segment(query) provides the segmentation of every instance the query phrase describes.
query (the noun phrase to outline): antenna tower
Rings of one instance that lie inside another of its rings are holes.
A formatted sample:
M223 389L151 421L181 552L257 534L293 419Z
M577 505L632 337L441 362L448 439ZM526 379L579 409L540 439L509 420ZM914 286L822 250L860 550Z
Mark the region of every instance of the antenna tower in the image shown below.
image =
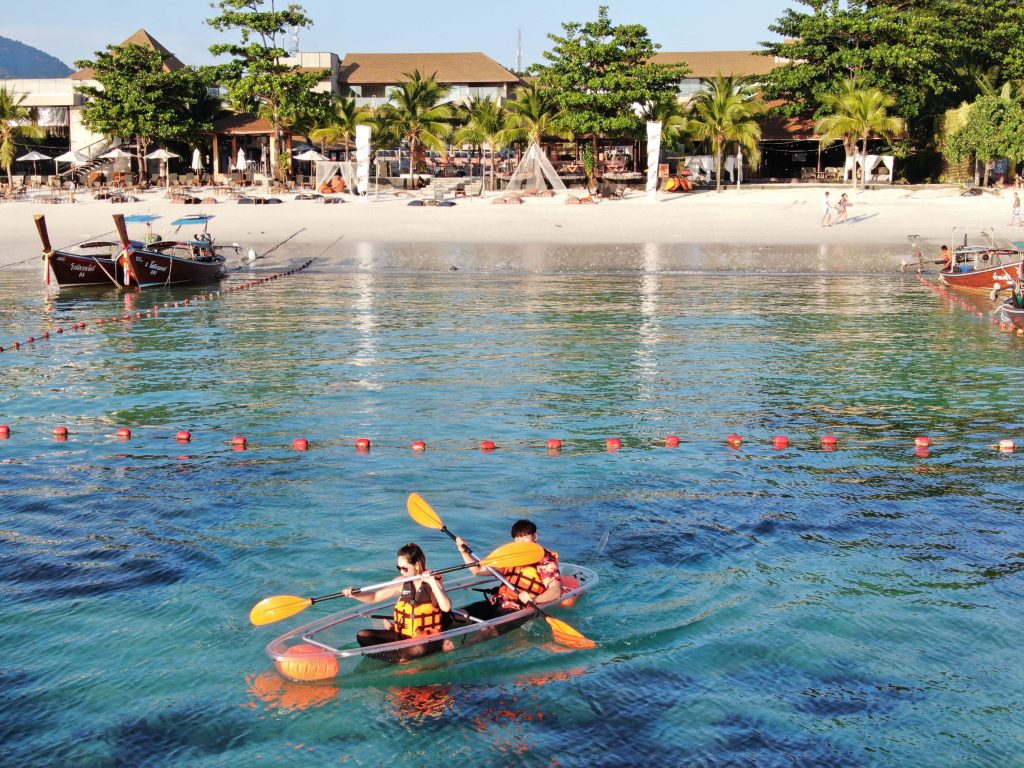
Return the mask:
M515 69L517 74L522 72L522 34L521 29L517 29L517 44L515 62Z
M291 32L291 55L297 55L299 52L299 26L293 26Z

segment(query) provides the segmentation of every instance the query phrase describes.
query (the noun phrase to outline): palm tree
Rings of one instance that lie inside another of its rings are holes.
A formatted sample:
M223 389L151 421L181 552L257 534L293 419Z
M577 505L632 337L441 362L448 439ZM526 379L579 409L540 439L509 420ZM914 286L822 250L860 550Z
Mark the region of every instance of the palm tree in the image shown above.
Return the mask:
M564 114L564 110L557 109L553 100L546 91L539 89L535 83L516 88L513 99L505 104L507 115L504 128L498 135L498 141L505 146L515 143L524 143L528 146L534 143L540 145L545 137L573 139L572 132L558 125L559 118ZM591 180L588 176L588 185Z
M716 158L716 191L721 191L723 154L730 143L746 151L749 164L753 169L760 165L760 151L759 144L762 132L756 118L764 111L764 106L753 85L736 76L724 76L720 72L707 83L707 88L695 96L691 106L691 125L693 136L710 141ZM739 186L739 169L737 169L737 189Z
M489 190L494 188L494 166L493 162L495 153L506 146L503 140L503 130L506 117L505 111L495 99L487 98L473 98L463 107L466 118L464 126L455 132L453 139L455 144L473 143L479 147L486 144L491 149L491 176Z
M9 91L0 87L0 162L7 174L9 186L13 187L12 167L15 157L18 140L22 138L43 138L46 133L45 129L37 125L37 111L33 108L23 106L26 95L15 98L13 90Z
M372 115L368 108L358 106L354 97L335 96L330 111L317 121L317 125L310 130L308 135L311 140L320 144L322 151L326 149L326 145L341 143L348 152L354 140L356 127L371 120Z
M407 79L399 84L391 94L391 100L377 110L376 120L382 131L391 135L396 141L408 141L410 153L410 175L415 172L419 146L425 146L441 152L445 147L447 139L451 132L450 122L455 112L446 101L446 89L438 83L433 75L425 77L416 69L413 73L404 75Z
M900 117L888 115L887 109L895 105L894 98L873 87L861 88L852 78L844 81L837 93L826 95L822 100L823 107L833 112L816 123L816 130L824 145L842 139L848 157L855 152L857 140L862 140L862 155L866 158L868 138L875 136L890 139L906 131L905 121ZM865 185L867 176L866 170L862 175ZM856 173L851 180L856 187Z

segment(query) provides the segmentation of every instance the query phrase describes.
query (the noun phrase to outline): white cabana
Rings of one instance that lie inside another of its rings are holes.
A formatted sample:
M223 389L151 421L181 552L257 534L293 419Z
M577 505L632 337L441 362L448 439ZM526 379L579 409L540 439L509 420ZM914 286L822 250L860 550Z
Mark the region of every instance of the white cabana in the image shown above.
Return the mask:
M340 171L345 182L346 191L352 193L357 189L357 174L356 161L339 161L323 160L315 162L316 172L314 190L318 191L322 183L334 177L336 173Z
M888 170L888 183L893 184L895 164L895 159L893 155L865 155L859 152L852 156L847 156L844 171L844 181L850 181L859 168L867 182L875 182L880 174L876 170L880 164Z
M711 179L715 169L715 157L712 155L702 155L698 156L687 156L685 165L695 177L702 172L709 181Z

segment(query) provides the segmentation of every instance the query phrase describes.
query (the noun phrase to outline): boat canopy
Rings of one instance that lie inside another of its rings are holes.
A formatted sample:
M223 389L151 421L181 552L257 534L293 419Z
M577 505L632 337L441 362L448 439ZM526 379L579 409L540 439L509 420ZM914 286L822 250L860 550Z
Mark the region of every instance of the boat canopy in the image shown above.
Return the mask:
M171 226L176 226L199 225L204 224L213 218L213 215L203 214L195 214L176 219L171 222Z
M124 216L124 221L127 223L150 223L161 218L159 215L149 214L132 214Z

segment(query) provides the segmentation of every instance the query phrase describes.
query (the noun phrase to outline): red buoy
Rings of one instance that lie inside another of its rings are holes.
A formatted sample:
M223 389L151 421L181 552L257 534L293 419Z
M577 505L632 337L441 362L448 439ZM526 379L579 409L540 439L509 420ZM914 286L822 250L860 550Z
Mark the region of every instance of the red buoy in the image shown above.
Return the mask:
M481 442L480 447L481 450L487 452L494 451L496 448L496 444L492 441L486 440Z
M243 446L247 445L247 440L244 436L236 435L231 440L232 445L239 446Z
M562 446L562 441L556 438L552 438L547 441L547 448L552 451L557 451L561 450Z
M180 442L189 442L191 439L191 432L184 430L180 430L176 435L176 439Z
M20 346L20 342L15 341L12 346L14 350L19 350L21 345Z
M773 446L777 449L784 449L790 446L790 442L788 436L782 435L778 435L773 438Z
M68 428L63 426L57 426L53 428L53 434L56 436L68 436Z
M421 440L412 441L411 448L414 451L421 452L426 450L426 443Z
M29 336L27 340L27 343L33 343L35 342L35 338L31 336Z
M666 447L678 447L680 444L680 438L675 435L670 435L665 437L665 443Z
M1001 452L1013 452L1016 448L1014 441L1010 439L1004 439L1000 440L998 445Z
M925 448L931 445L931 439L927 436L917 436L914 441L916 447L923 447Z
M7 425L0 425L0 438L5 438L9 436L10 432L10 427Z
M63 333L63 328L61 327L57 327L55 331L55 332L59 334Z
M308 440L304 438L296 438L293 442L293 448L296 450L304 451L308 449L309 445Z
M742 444L743 440L742 436L737 434L733 434L727 437L727 444L734 446L738 446Z
M360 438L355 441L355 446L357 450L362 451L366 451L370 450L371 446L371 442L369 438Z
M606 448L610 450L619 450L622 446L622 442L620 438L608 438L605 442Z
M821 441L823 445L828 446L833 446L837 445L838 441L838 437L831 435L824 435Z
M130 439L132 435L131 428L123 427L118 429L116 433L117 437L125 439Z

